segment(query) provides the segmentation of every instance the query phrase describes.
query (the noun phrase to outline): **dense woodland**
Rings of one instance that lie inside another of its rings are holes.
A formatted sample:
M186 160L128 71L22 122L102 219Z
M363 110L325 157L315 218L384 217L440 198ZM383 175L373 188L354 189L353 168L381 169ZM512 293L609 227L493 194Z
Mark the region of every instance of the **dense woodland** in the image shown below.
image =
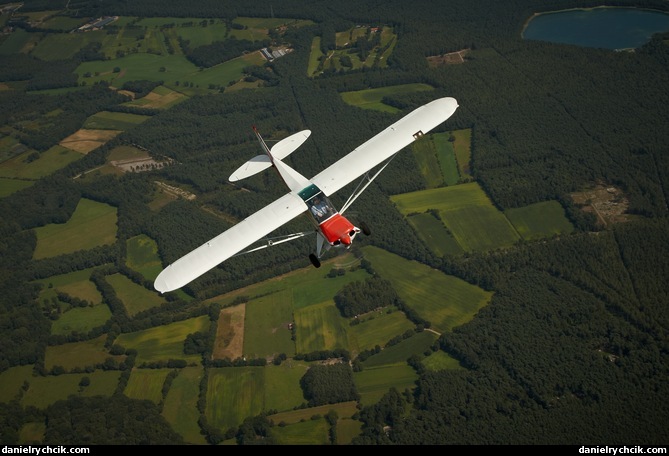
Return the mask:
M411 361L421 374L414 393L392 391L377 404L360 411L364 432L354 443L413 444L667 444L669 412L669 319L666 280L669 275L669 206L669 48L666 37L657 37L633 54L521 40L523 23L535 12L602 5L595 1L479 0L355 2L305 1L255 2L205 0L193 3L172 0L108 1L25 0L23 11L65 8L73 17L109 15L232 18L239 16L288 17L314 20L316 25L288 31L284 37L296 51L269 64L273 87L193 98L152 118L71 165L0 201L0 370L27 364L43 365L49 335L50 321L36 303L39 288L30 281L94 266L123 269L125 240L143 232L157 241L165 265L231 225L199 209L202 203L242 219L283 192L282 185L271 172L245 181L246 192L226 183L227 175L258 151L250 125L257 125L264 136L310 128L313 136L288 162L309 177L333 162L401 116L359 109L342 103L340 92L415 82L429 83L436 89L388 101L411 109L440 96L455 96L461 107L442 129L472 128L472 175L501 210L548 200L560 200L577 229L575 234L498 251L443 258L431 254L386 196L425 187L411 154L401 154L356 204L356 214L375 214L366 220L375 234L363 240L495 292L491 303L467 324L441 336L437 344L467 369L432 372L420 368L420 359ZM0 123L16 128L22 142L41 153L78 129L89 114L116 106L125 98L99 85L65 95L40 95L27 90L71 85L75 62L43 62L29 56L0 56L0 82L24 81L26 90L0 90ZM14 403L0 405L1 441L15 443L20 425L43 413L47 420L46 443L61 444L76 435L96 436L98 443L174 443L180 441L153 406L119 396L112 399L73 399L55 404L45 411L22 410ZM387 69L333 73L312 79L305 77L312 37L333 43L333 33L358 23L392 25L399 38ZM118 244L49 259L31 260L37 239L32 228L67 221L82 196L118 207ZM239 257L185 287L198 300L302 266L311 246L295 243L267 250L261 262L251 255ZM569 194L599 181L623 189L635 220L598 229L570 201ZM84 181L71 178L104 163L112 146L138 143L154 154L173 158L180 164L149 172ZM115 334L156 325L198 312L168 294L169 305L132 319L106 295L114 316L102 331ZM199 195L198 202L177 201L156 212L147 208L157 178L188 186ZM466 48L473 50L464 64L429 68L425 57ZM260 417L245 423L235 435L241 444L267 434L267 423ZM618 0L607 4L669 10L667 3L659 0ZM343 373L343 401L355 397L349 368ZM320 381L307 378L314 403L328 403L319 397ZM102 416L126 419L124 429L102 424ZM286 232L305 228L298 219L286 227ZM57 107L61 110L56 119L42 116ZM192 336L193 349L198 351L199 336ZM103 276L96 285L106 291Z

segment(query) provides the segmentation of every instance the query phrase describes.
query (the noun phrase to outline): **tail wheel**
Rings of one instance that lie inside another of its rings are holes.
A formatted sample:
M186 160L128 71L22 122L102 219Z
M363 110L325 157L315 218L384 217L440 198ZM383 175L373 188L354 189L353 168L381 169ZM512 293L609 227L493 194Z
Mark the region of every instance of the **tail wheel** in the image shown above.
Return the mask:
M365 222L361 222L360 227L363 233L367 236L371 235L371 231L368 226Z
M311 254L310 253L309 258L312 264L315 268L319 268L321 265L320 261L315 254Z

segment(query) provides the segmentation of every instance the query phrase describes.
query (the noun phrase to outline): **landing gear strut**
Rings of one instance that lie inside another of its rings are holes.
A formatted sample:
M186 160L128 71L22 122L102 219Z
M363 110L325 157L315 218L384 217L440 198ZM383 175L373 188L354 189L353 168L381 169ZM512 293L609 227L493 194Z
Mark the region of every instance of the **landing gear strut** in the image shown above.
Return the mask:
M320 261L315 254L314 255L313 253L309 255L309 258L312 264L315 268L319 268L321 265Z

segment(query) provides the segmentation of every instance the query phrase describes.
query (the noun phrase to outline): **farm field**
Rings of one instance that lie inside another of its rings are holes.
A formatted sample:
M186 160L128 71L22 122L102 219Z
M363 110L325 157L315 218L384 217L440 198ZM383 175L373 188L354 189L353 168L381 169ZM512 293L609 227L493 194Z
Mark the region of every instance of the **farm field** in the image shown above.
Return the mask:
M34 366L32 365L11 367L1 372L0 373L0 402L7 403L17 398L23 385L31 380Z
M119 381L120 371L116 370L109 371L98 371L83 374L81 373L65 374L54 376L38 376L32 377L29 381L29 387L23 396L20 402L23 407L33 406L40 409L43 409L57 401L67 399L69 395L90 396L112 396ZM90 378L90 385L85 387L80 386L81 380L86 377Z
M513 226L503 214L493 206L490 200L477 183L471 183L421 191L392 196L391 199L405 216L417 213L422 213L432 210L436 211L445 226L463 251L482 251L511 246L521 238ZM430 235L434 236L435 226L429 225Z
M206 443L204 438L197 423L200 415L197 407L200 391L200 382L204 372L201 366L183 368L172 382L163 406L162 414L175 430L184 438L185 442L195 444L202 444Z
M117 224L117 208L105 204L82 198L79 202L70 219L65 224L53 224L36 228L37 245L32 258L37 259L46 258L77 251L90 249L97 246L113 244L116 240Z
M514 226L524 240L533 240L545 238L560 234L568 234L572 232L574 228L566 217L564 209L558 201L547 201L519 208L510 209L504 212L506 216Z
M99 304L92 307L79 307L70 309L61 314L59 318L52 323L51 334L58 335L67 335L75 332L85 334L94 328L103 326L112 316L111 309L105 304Z
M102 130L126 130L134 127L142 123L150 118L150 116L139 115L135 114L115 112L101 111L89 117L84 124L83 129Z
M345 103L365 109L371 109L385 112L394 113L401 111L394 107L387 105L382 102L383 97L412 92L435 90L432 86L421 83L408 84L356 91L342 92L341 97Z
M411 336L394 345L386 347L380 352L368 358L362 363L365 369L387 365L399 364L405 362L411 355L424 353L427 350L437 341L438 335L431 331L422 331Z
M371 262L374 269L381 277L390 280L401 299L424 319L431 323L431 329L440 332L448 331L471 320L479 309L488 304L493 293L487 292L456 277L450 276L417 262L408 260L396 255L373 246L366 246L362 249L366 259Z
M405 314L392 307L383 307L385 308L361 316L361 322L353 326L349 326L347 330L348 336L348 350L354 355L364 350L372 349L378 345L382 346L394 337L413 329L415 325L406 318ZM385 304L379 303L380 306Z
M167 375L173 370L165 368L163 369L133 369L123 394L131 398L150 400L157 404L162 401L162 389Z
M185 355L183 351L183 344L188 334L207 331L210 323L209 317L205 315L136 332L120 334L113 343L123 346L127 349L131 348L137 350L136 367L140 367L144 363L149 363L179 359L184 360L188 363L201 364L201 355Z
M26 180L21 180L17 179L7 178L0 177L0 198L3 198L25 188L29 187L34 184L34 181Z
M123 274L115 273L104 278L114 289L118 298L122 301L128 315L132 317L143 311L159 306L166 302L165 299L155 292L135 283Z
M361 397L359 402L364 406L372 405L377 402L387 393L390 388L394 388L401 392L407 389L412 390L415 386L415 381L419 378L415 370L404 362L391 365L385 365L377 367L367 368L359 372L354 372L354 380L358 391Z
M36 180L49 175L58 170L82 158L82 154L58 145L52 147L48 150L34 157L35 152L29 150L17 156L0 163L0 177L15 179L32 180Z
M162 263L158 254L158 247L156 241L143 234L130 238L126 241L127 251L126 265L130 268L140 273L146 280L154 280L162 270Z
M103 335L94 339L57 345L53 345L47 346L45 355L44 366L49 371L58 366L62 367L66 372L76 368L84 368L92 366L101 365L106 362L108 358L113 359L115 363L125 360L125 355L111 355L104 345L107 337Z

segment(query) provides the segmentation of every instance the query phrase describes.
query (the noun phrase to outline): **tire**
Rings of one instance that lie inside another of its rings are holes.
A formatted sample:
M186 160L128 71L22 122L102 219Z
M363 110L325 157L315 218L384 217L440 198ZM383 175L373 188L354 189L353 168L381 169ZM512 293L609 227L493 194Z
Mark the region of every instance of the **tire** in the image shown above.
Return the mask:
M320 260L314 254L310 254L309 257L310 260L312 264L315 268L319 268L321 265Z
M366 223L362 222L361 221L360 227L363 233L367 236L371 235L371 231Z

